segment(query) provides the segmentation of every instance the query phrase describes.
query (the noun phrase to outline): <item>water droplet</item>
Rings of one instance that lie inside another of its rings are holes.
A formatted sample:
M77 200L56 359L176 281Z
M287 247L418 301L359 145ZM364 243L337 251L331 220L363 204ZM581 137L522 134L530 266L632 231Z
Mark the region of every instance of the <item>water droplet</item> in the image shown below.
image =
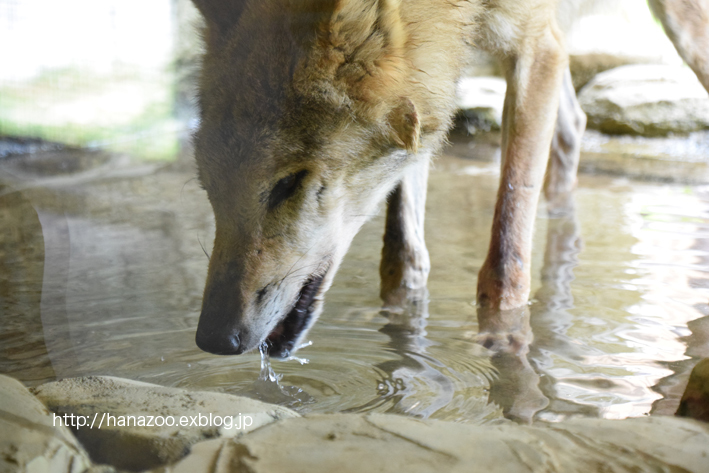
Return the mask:
M283 375L277 375L272 368L270 361L270 358L268 354L268 349L267 342L264 342L259 345L259 350L261 357L260 373L259 378L261 380L266 380L277 383Z
M296 357L297 356L290 355L289 357L285 359L285 361L289 361L293 360L298 362L302 365L308 364L309 363L309 359Z

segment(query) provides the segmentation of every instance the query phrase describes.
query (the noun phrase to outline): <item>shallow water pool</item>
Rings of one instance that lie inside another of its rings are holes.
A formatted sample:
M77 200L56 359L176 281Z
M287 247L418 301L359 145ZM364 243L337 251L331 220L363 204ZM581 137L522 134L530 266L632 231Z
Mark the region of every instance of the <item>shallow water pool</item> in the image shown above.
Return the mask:
M229 357L212 356L197 349L194 340L207 264L213 233L213 216L205 195L187 167L118 167L104 156L95 158L95 168L72 173L40 172L30 164L6 161L0 171L0 370L32 386L52 379L95 374L119 376L165 385L242 394L285 405L302 412L376 411L478 423L490 422L503 417L556 421L571 416L620 418L675 411L689 372L699 358L709 356L709 187L637 182L618 177L581 175L573 204L576 211L549 217L542 202L535 231L532 298L527 315L493 325L495 336L512 347L494 356L480 332L474 300L477 274L486 253L497 181L496 146L483 140L457 142L435 161L430 177L426 235L432 262L428 298L395 315L380 310L378 271L384 215L374 216L356 238L326 298L324 314L309 335L312 344L296 353L308 363L271 361L271 378L258 353Z

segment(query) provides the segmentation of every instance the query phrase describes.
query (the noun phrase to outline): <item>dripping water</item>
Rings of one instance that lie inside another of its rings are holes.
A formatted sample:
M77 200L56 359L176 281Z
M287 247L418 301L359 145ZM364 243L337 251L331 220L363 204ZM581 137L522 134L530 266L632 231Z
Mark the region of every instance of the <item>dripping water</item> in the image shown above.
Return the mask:
M271 364L271 360L268 354L267 345L265 341L259 346L260 358L260 371L258 379L254 382L251 388L241 393L259 400L276 404L295 409L299 408L305 405L312 404L316 401L314 397L302 389L295 386L286 385L282 383L283 374L276 373ZM291 356L283 361L296 360L301 364L307 364L309 360Z

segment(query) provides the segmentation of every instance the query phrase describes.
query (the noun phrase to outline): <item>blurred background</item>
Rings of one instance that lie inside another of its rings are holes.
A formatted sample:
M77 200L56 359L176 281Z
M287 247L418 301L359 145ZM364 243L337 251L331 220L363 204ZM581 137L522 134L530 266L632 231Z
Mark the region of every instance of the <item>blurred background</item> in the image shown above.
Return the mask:
M188 0L118 1L69 0L63 3L46 0L0 0L0 135L39 139L62 144L128 153L137 159L160 160L175 160L185 130L195 116L191 82L200 48L196 10Z
M68 0L61 2L46 0L0 0L0 136L38 139L61 144L128 153L133 159L178 160L180 145L185 143L185 130L195 126L194 79L201 49L198 14L189 0L116 1L110 0ZM661 64L681 67L682 62L643 0L593 2L571 1L559 14L567 32L575 87L578 91L600 72L627 64ZM497 127L504 82L470 84L461 106L473 120L483 120L483 127ZM495 60L480 52L466 74L473 77L499 76L500 70ZM6 142L0 145L0 156L28 151Z

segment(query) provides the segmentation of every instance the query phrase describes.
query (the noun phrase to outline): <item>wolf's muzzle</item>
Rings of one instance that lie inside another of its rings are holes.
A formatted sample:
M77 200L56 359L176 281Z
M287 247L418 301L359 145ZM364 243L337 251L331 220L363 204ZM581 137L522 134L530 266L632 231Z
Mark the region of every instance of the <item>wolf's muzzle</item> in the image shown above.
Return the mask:
M219 331L206 329L200 323L196 335L196 344L201 350L218 355L232 355L241 354L244 350L243 346L240 342L239 334L236 332L224 330Z

